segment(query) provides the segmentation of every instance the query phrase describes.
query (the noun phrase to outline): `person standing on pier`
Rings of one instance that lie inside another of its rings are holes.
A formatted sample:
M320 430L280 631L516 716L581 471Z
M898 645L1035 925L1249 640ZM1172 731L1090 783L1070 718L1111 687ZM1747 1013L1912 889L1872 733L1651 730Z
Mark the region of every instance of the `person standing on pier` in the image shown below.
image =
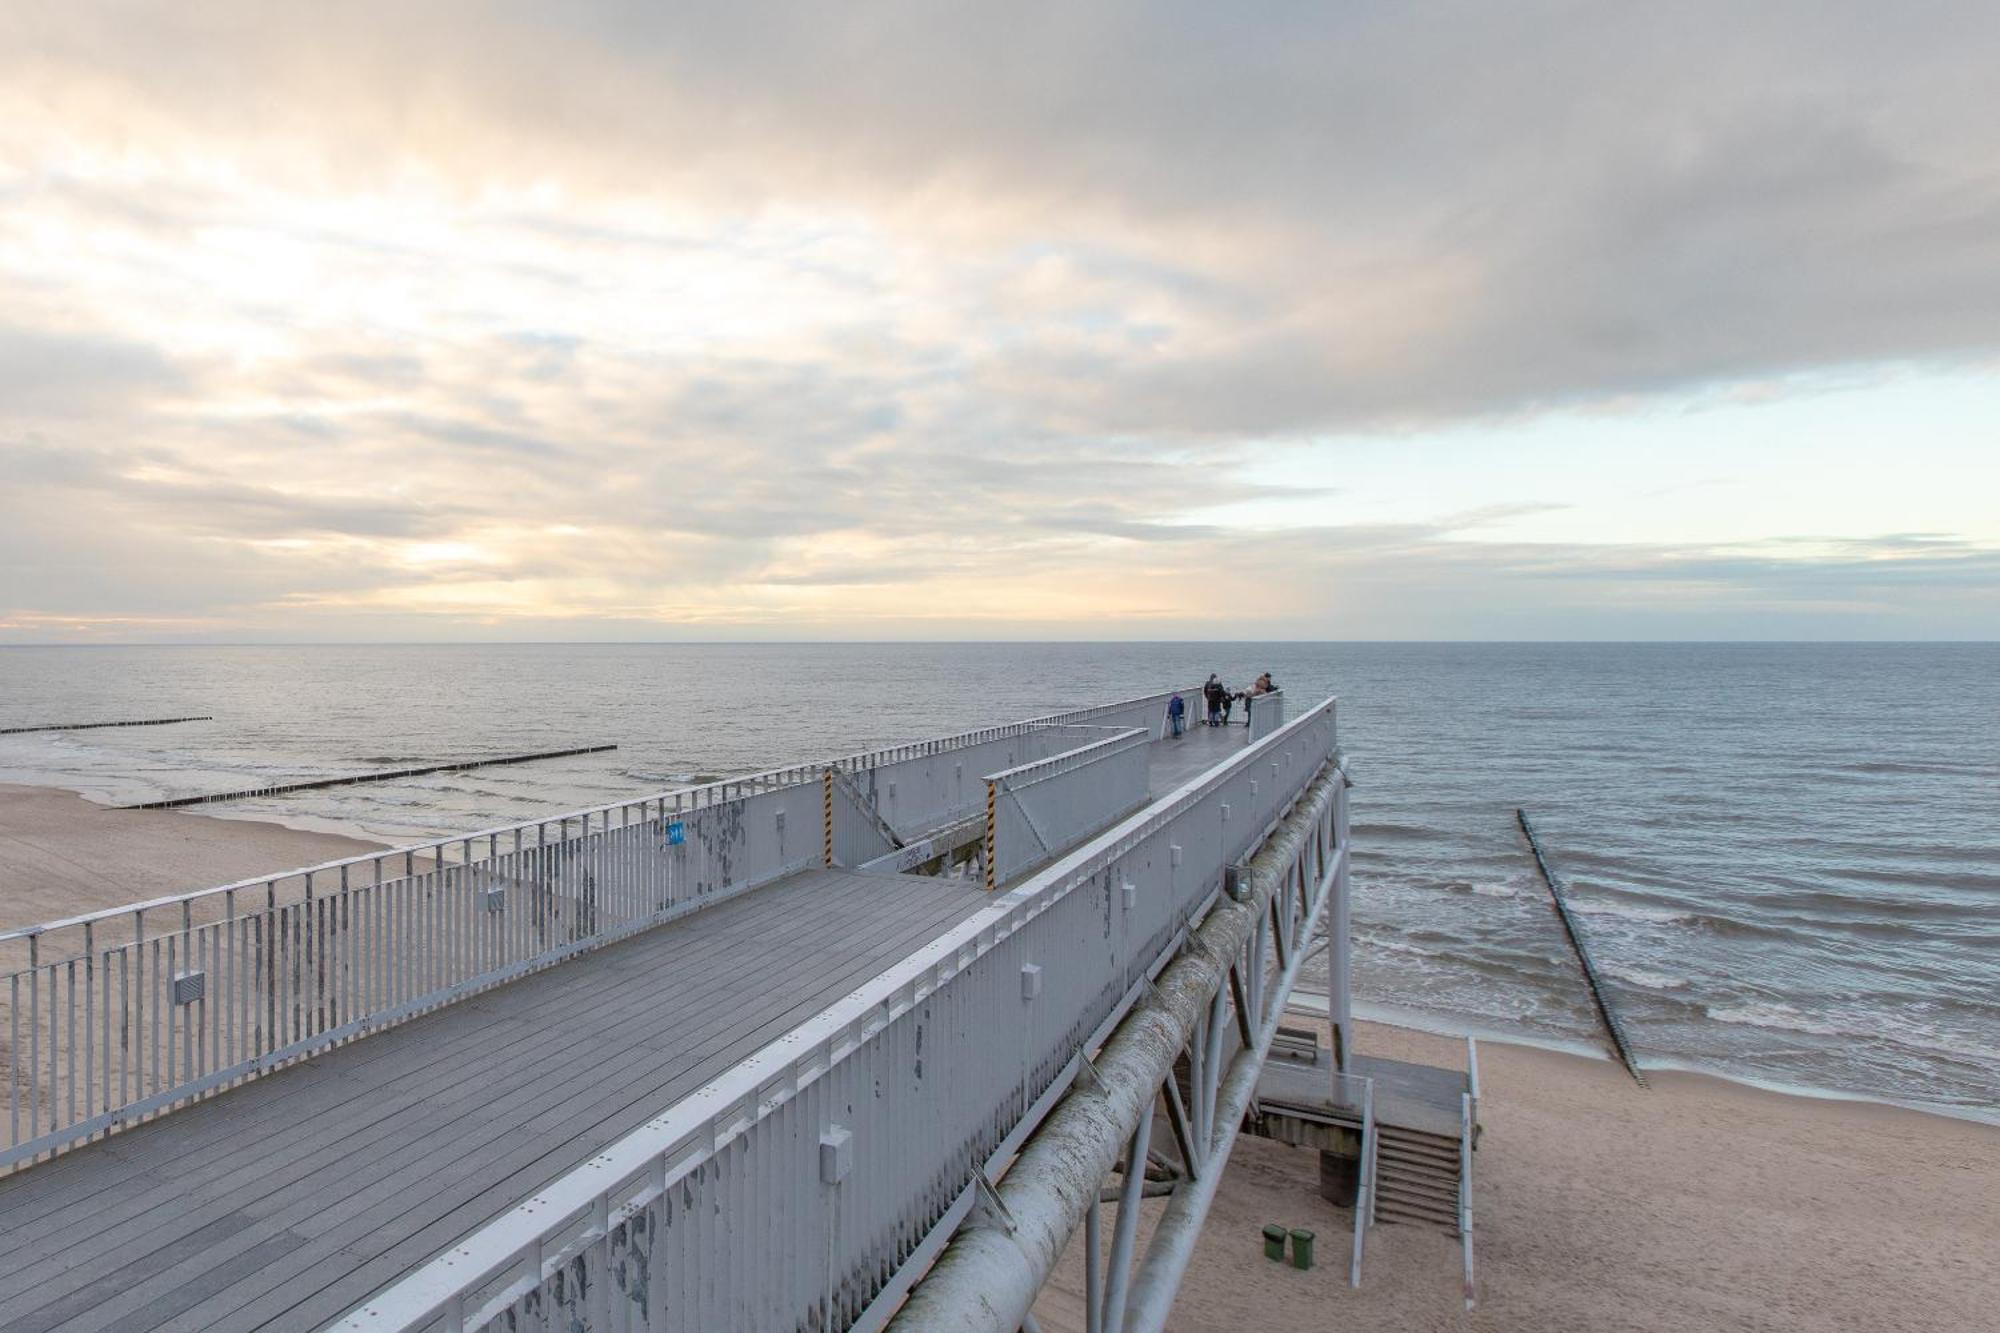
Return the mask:
M1207 713L1207 725L1214 726L1222 725L1223 713L1228 694L1227 689L1220 683L1219 677L1212 672L1203 688L1204 697Z
M1258 676L1249 689L1241 696L1245 705L1245 725L1249 727L1253 701L1257 697L1277 691L1271 675L1268 671Z

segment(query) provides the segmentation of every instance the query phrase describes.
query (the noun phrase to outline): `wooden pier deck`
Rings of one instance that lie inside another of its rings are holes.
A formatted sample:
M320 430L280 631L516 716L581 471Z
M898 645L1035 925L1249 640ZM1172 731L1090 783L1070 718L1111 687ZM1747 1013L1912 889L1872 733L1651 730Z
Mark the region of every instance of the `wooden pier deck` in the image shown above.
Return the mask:
M219 1330L315 1326L672 1105L676 1100L990 901L964 881L812 870L732 899L664 927L336 1050L0 1182L0 1327L12 1333L46 1330Z
M0 1333L156 1333L316 1328L585 1160L993 900L966 880L811 869L474 997L0 1179ZM1182 737L1150 744L1148 779L1153 797L1169 793L1246 744L1245 729L1193 727Z

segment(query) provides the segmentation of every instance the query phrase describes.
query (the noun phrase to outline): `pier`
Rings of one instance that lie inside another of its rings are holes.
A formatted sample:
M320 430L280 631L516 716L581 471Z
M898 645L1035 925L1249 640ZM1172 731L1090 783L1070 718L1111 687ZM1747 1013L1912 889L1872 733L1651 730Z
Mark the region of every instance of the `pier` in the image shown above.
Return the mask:
M1170 729L1163 693L746 777L1 933L9 1045L0 1202L0 1330L38 1330L1020 1327L1083 1203L1036 1173L1044 1134L1080 1135L1105 1162L1144 1158L1155 1119L1178 1156L1177 1227L1197 1230L1315 930L1324 922L1332 970L1327 1022L1347 1034L1347 823L1333 699L1288 715L1281 694L1258 699L1251 727ZM1165 1228L1143 1255L1129 1244L1093 1273L1107 1327L1159 1327L1187 1258ZM1331 1091L1346 1086L1351 1038L1324 1073ZM979 1266L996 1246L1019 1252L994 1273ZM1047 1219L1049 1244L1029 1245L1027 1218ZM966 1275L978 1275L978 1312L965 1308Z

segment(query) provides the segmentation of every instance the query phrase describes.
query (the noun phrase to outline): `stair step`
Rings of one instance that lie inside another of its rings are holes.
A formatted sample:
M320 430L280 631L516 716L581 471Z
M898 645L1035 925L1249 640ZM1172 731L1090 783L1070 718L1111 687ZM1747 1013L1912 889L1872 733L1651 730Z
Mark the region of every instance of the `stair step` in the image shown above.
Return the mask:
M1383 1150L1414 1155L1422 1155L1455 1160L1459 1155L1460 1145L1454 1142L1442 1144L1378 1136L1378 1147Z
M1429 1210L1411 1209L1385 1202L1378 1205L1376 1212L1376 1221L1407 1221L1442 1227L1457 1232L1457 1216L1455 1212L1443 1213Z
M1459 1198L1459 1192L1455 1184L1448 1186L1441 1183L1427 1182L1417 1182L1377 1177L1377 1195L1386 1198L1392 1197L1432 1202L1455 1209Z
M1377 1126L1379 1136L1383 1141L1426 1146L1442 1151L1456 1152L1462 1143L1458 1136L1439 1135L1392 1125Z
M1436 1162L1426 1159L1409 1159L1385 1155L1377 1155L1378 1170L1396 1170L1407 1174L1432 1176L1456 1180L1460 1176L1459 1164Z
M1383 1150L1412 1155L1428 1156L1443 1159L1456 1160L1460 1154L1457 1144L1442 1146L1383 1138L1378 1138L1378 1146Z

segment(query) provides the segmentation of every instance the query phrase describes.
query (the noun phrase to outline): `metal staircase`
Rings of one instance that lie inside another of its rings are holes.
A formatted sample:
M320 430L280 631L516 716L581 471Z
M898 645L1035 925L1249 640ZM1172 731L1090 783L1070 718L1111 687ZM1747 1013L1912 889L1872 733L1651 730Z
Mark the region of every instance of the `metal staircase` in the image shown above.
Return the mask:
M1459 1139L1384 1123L1377 1125L1376 1214L1379 1221L1435 1226L1454 1236L1459 1235L1461 1158Z

